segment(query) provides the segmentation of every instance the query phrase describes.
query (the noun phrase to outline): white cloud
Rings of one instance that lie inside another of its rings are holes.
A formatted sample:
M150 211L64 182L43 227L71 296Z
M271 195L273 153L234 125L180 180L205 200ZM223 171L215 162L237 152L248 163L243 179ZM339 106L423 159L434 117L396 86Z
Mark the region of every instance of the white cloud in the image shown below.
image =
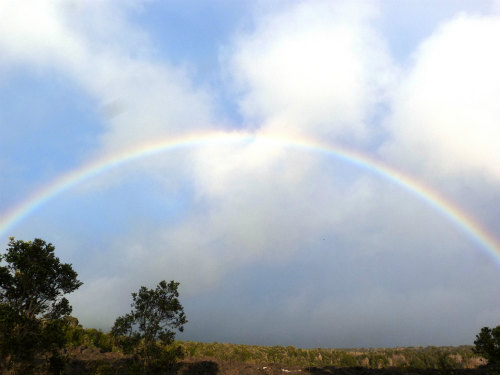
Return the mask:
M393 79L394 72L383 41L369 24L375 10L365 3L316 1L318 2L301 2L258 16L254 31L239 36L234 43L234 49L228 59L236 85L242 93L239 103L243 114L250 124L271 129L276 132L296 133L335 140L357 138L366 136L368 118L374 114L376 104L384 99L387 87Z
M146 35L127 20L127 12L136 10L133 4L118 2L91 2L87 4L60 2L2 2L0 12L0 45L2 52L0 63L12 68L20 65L39 70L57 70L81 86L103 109L103 123L102 148L99 152L119 149L133 144L186 133L196 129L206 129L212 126L212 102L207 94L193 85L185 69L174 66L164 61L156 61L154 57L155 52ZM113 105L114 111L108 110Z
M142 142L177 136L201 129L211 128L213 122L211 112L211 105L209 97L201 91L193 87L185 73L181 70L172 68L152 62L131 60L105 55L100 63L91 70L86 78L86 83L101 101L105 105L111 102L118 103L120 110L115 116L106 121L107 132L103 137L104 144L111 149L115 149Z
M413 65L406 74L394 96L392 103L392 115L387 124L391 139L383 149L384 154L394 163L408 166L415 171L445 179L451 177L463 177L471 173L484 176L496 182L500 181L500 81L500 52L497 47L500 42L500 23L496 17L475 17L462 15L443 25L416 51Z
M11 62L18 63L47 64L59 59L67 60L74 59L78 60L83 57L81 47L73 34L59 21L61 16L60 2L52 2L42 1L38 2L18 1L4 1L0 6L0 44L2 51L0 58L0 63L7 63Z

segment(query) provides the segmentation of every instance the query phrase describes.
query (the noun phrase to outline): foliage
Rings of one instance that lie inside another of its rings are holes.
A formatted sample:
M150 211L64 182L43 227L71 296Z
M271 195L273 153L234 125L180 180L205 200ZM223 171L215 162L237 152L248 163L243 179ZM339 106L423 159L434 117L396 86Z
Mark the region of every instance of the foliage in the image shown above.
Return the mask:
M16 240L11 236L6 253L0 255L0 353L3 365L7 367L15 367L16 371L22 372L31 371L35 364L36 356L43 353L50 353L49 365L54 372L59 372L61 368L61 361L58 351L65 344L64 329L67 323L62 317L70 314L72 309L64 295L70 293L79 288L82 284L77 278L77 274L72 268L71 264L62 263L54 254L55 246L40 239L32 241Z
M480 355L487 359L489 364L494 367L500 369L500 326L498 326L492 329L488 327L483 327L480 332L480 333L476 335L476 339L474 342L475 346L473 350L475 353Z
M168 284L162 280L155 289L148 289L142 286L137 293L132 293L133 301L131 305L132 311L128 314L117 318L111 331L117 345L121 347L125 352L134 352L143 362L143 368L151 367L157 364L171 363L180 353L175 350L167 350L167 346L171 345L175 337L174 329L183 332L183 326L187 321L182 306L179 301L178 287L180 283L172 281Z
M64 329L64 339L66 348L76 348L81 347L92 348L96 348L103 352L111 352L113 349L111 333L104 333L101 329L90 328L84 329L79 323L77 318L71 316L67 316L63 319L66 323Z
M476 358L471 348L467 346L453 347L433 347L360 349L328 349L324 348L310 349L294 348L296 347L239 345L224 343L213 343L187 342L177 341L191 360L210 359L228 363L243 363L264 366L271 364L276 364L283 367L315 367L319 368L328 366L341 367L363 367L375 369L395 367L404 368L427 369L454 369L471 368L477 366Z

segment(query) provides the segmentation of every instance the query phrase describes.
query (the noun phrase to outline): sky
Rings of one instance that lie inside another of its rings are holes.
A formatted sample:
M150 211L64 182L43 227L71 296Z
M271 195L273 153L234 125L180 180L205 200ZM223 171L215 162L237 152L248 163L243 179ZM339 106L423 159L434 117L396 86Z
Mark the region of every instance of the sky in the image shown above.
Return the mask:
M405 0L363 1L194 1L15 1L5 0L0 2L0 239L5 249L11 236L24 240L41 238L55 245L58 258L73 265L84 285L68 297L82 325L109 330L116 318L130 311L131 294L142 285L152 288L161 280L180 281L180 298L189 321L179 339L209 342L342 348L471 344L481 327L500 325L500 1Z

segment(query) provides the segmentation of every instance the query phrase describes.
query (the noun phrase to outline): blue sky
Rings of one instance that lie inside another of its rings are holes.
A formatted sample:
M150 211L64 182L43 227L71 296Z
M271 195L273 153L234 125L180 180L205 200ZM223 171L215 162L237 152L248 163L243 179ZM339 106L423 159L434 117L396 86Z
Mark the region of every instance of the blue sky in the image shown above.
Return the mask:
M179 339L309 347L363 347L471 344L480 327L500 325L500 259L418 196L379 175L328 154L258 142L266 137L323 143L328 147L349 149L408 176L445 197L500 243L500 51L500 3L496 1L144 1L82 1L0 2L0 218L54 180L93 161L143 144L180 139L202 133L209 141L139 159L97 175L51 198L0 234L5 247L9 236L27 240L39 237L54 243L59 258L72 263L85 284L70 297L75 314L85 326L109 329L117 316L129 311L130 294L142 285L152 287L162 279L180 281L182 299L189 322ZM211 143L211 134L252 134L255 142Z

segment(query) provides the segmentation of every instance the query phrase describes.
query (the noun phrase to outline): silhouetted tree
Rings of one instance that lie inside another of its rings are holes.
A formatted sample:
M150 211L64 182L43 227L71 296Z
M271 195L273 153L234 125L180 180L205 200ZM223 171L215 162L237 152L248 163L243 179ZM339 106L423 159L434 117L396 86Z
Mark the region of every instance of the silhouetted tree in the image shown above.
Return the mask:
M128 350L142 341L142 346L135 352L142 360L144 369L152 365L152 361L164 359L170 362L180 353L174 351L168 353L157 344L166 345L173 343L175 336L174 330L183 331L183 325L187 323L183 308L178 299L178 282L171 281L167 284L164 280L157 285L156 289L148 289L142 286L137 293L132 293L133 301L131 305L132 311L128 314L117 318L111 332L116 341L123 349Z
M488 327L483 327L480 332L480 333L476 335L476 340L474 341L475 347L472 349L475 353L480 355L487 359L489 364L493 367L500 368L500 326L498 326L492 329Z
M50 362L54 371L59 372L54 366L60 367L59 349L65 344L63 328L66 323L62 318L71 313L72 309L64 295L70 293L79 288L82 284L77 278L77 274L70 264L62 263L54 254L55 246L40 239L32 241L15 240L12 236L5 254L0 254L0 351L4 365L16 367L16 371L24 372L29 371L33 368L36 355L42 353L50 353Z

